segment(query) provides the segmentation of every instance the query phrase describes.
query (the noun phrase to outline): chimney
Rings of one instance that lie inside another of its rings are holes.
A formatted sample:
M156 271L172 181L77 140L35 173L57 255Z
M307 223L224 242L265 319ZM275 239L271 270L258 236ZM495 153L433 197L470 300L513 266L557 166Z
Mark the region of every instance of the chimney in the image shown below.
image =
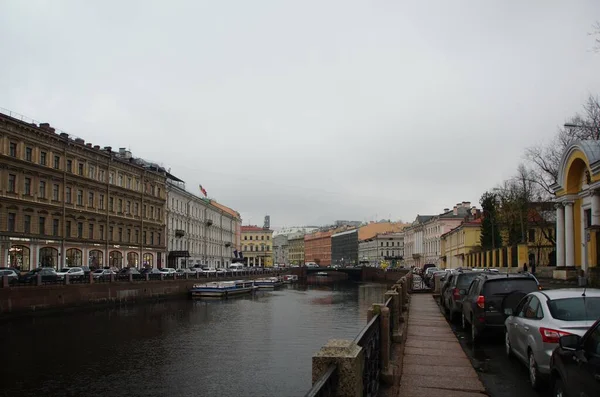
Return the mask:
M75 141L76 143L84 145L83 144L86 142L81 138L76 138Z
M471 206L471 202L465 201L464 200L462 204L464 208L470 208Z
M100 148L100 146L99 145L95 145L92 147L96 150L99 150Z
M40 123L39 126L41 128L46 129L50 128L50 124L48 123Z
M86 146L90 148L92 147L92 144L91 143L87 143Z
M68 139L68 137L69 137L67 133L62 132L61 134L60 132L60 136L63 138Z
M448 208L444 208L443 211L443 213L446 213L450 211L450 209Z
M106 146L105 145L104 150L110 153L112 151L112 147L110 146Z
M454 216L458 215L458 207L456 204L453 208L453 215L456 215Z

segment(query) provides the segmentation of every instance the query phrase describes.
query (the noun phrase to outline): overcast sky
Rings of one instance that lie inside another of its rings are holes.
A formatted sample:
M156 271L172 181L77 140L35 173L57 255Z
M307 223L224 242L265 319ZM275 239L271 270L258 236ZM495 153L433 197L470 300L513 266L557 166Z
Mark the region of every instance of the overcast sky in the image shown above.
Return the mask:
M210 196L240 212L245 223L260 224L267 213L275 226L322 224L338 219L369 220L388 217L411 222L417 214L434 214L461 201L477 202L482 193L513 174L526 147L551 137L567 118L579 111L588 94L600 94L600 53L593 53L592 25L600 18L600 1L456 1L345 0L131 1L64 1L0 0L0 106L50 124L100 146L127 147L137 156L158 161L186 182L189 191L198 192L197 185L202 184Z

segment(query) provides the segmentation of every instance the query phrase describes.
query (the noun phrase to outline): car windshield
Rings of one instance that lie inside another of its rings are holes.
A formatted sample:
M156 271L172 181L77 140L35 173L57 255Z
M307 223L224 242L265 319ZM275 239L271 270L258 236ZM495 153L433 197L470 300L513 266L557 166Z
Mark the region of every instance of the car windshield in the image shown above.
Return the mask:
M104 272L104 270L96 270L92 273L99 274L100 274Z
M507 295L515 291L529 293L538 290L538 285L534 279L516 278L502 278L498 279L492 279L485 283L484 290L484 295Z
M472 281L477 275L477 273L471 272L467 273L463 273L458 276L457 285L458 289L466 289L470 285Z
M67 272L71 269L67 268L64 268L59 271L61 272Z
M576 297L552 300L548 302L548 307L553 318L565 321L594 321L600 318L600 297L585 297L580 296Z

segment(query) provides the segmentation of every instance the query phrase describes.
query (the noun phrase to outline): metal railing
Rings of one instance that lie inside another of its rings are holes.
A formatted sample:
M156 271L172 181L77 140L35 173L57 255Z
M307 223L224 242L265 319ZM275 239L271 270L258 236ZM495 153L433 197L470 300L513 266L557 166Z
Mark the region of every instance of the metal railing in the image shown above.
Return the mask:
M363 349L363 355L364 359L363 366L363 396L368 397L373 397L377 396L379 389L379 383L381 368L381 352L380 317L377 313L361 331L358 336L353 341Z
M312 387L305 396L308 397L334 397L336 394L336 388L338 381L338 369L336 364L331 364L322 376L314 383Z

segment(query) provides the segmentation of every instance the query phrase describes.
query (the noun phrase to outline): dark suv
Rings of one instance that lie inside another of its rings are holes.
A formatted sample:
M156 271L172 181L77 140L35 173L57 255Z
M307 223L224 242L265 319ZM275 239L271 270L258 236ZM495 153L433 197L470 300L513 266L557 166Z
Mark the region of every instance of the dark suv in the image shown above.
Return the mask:
M529 293L540 289L537 279L529 273L508 274L485 272L481 272L474 278L462 303L462 325L465 330L470 326L471 332L471 339L474 343L480 333L486 328L504 330L506 317L510 315L524 296Z
M451 321L459 319L462 312L462 301L465 296L470 285L474 278L480 274L479 272L475 272L468 270L457 270L448 275L448 281L444 285L441 297L442 306Z

